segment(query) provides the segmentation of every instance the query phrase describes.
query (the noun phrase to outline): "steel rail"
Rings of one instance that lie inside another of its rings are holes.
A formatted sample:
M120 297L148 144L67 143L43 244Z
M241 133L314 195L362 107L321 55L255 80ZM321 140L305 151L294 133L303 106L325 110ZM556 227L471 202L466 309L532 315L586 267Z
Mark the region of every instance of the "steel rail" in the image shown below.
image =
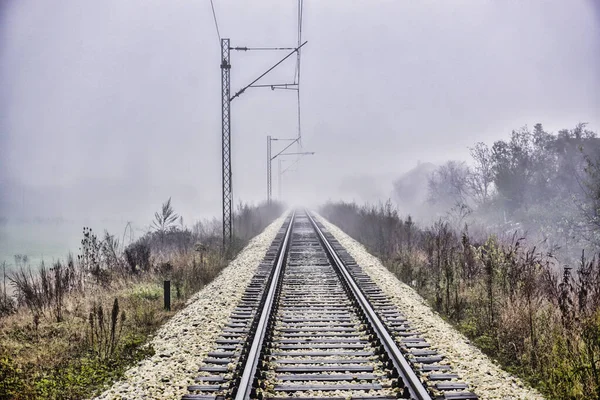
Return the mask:
M400 376L406 378L404 383L408 388L412 398L423 400L431 400L431 397L414 372L406 359L376 313L350 273L345 265L327 239L307 209L306 212L307 216L322 242L325 248L340 271L342 275L375 331Z
M283 266L285 259L295 217L295 211L294 209L288 227L278 255L277 263L275 268L256 330L248 355L236 394L235 400L249 400L253 388L253 384L266 332L273 307L278 283L282 274Z

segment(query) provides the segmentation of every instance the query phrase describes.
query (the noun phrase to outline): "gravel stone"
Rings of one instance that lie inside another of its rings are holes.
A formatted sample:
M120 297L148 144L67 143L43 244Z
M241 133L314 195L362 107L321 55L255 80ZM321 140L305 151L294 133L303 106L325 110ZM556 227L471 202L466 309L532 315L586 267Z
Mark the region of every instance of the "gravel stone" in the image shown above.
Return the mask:
M180 311L161 327L150 342L155 350L155 355L140 362L126 372L123 380L116 383L95 399L179 399L188 392L186 387L194 383L194 378L199 374L198 369L208 352L214 349L215 343L230 315L240 300L255 271L285 220L284 215L268 226L263 233L255 237L231 263L209 284L193 296L188 302L186 308Z
M483 400L500 399L504 400L513 399L533 400L544 398L540 393L526 384L518 378L503 370L491 359L471 344L468 339L440 317L414 289L397 279L395 275L385 268L379 259L368 253L364 246L353 239L321 216L317 217L346 250L407 318L411 323L415 331L421 332L423 337L442 354L462 380L468 382L471 386L471 390Z

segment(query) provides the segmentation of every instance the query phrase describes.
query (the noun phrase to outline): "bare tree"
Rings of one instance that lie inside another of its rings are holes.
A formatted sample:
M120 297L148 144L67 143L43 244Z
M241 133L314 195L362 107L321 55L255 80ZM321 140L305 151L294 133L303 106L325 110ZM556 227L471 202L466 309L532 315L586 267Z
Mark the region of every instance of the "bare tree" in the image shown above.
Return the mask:
M491 196L493 188L494 173L493 172L493 161L491 149L487 145L482 142L478 142L475 146L469 149L474 162L474 166L469 175L467 183L473 197L476 202L481 205L487 203Z
M464 162L453 161L449 161L436 169L430 176L428 183L428 201L432 204L441 206L447 209L460 205L466 205L470 196L468 183L470 170Z

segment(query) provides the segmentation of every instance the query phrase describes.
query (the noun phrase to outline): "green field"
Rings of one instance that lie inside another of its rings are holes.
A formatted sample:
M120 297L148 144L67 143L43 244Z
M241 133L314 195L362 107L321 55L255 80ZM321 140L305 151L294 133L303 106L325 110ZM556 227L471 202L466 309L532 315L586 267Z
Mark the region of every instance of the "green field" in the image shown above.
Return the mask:
M90 226L98 236L102 236L105 229L117 236L121 241L126 222L112 221L58 222L10 222L0 225L0 264L6 261L7 271L14 268L15 262L14 255L19 254L28 255L30 266L35 267L43 260L48 263L58 259L65 259L70 251L76 256L79 250L83 226ZM142 235L143 231L135 232L136 236Z

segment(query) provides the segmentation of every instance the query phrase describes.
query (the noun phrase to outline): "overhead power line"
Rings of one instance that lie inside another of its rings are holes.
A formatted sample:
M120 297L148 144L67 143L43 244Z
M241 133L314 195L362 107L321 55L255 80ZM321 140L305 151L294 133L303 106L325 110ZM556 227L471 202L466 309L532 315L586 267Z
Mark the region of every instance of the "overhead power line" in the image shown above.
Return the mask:
M219 42L219 45L221 41L221 37L219 29L215 11L213 0L210 0L212 11L214 21Z
M301 54L300 49L297 53L296 66L296 75L294 81L297 85L297 114L298 136L298 147L301 148L302 146L301 133L301 108L300 85ZM302 35L303 13L303 0L298 0L298 33L297 42L299 47L302 40Z

